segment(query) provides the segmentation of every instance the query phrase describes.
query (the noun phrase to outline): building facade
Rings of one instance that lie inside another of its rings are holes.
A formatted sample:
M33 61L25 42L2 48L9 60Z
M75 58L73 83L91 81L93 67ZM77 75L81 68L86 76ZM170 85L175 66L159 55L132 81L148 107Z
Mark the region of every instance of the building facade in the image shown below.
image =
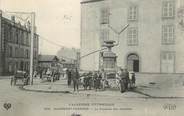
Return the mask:
M65 69L71 69L78 68L78 64L76 59L66 58L67 57L62 57L60 61L61 65L62 63L62 68Z
M50 68L57 67L60 65L60 62L58 57L54 55L39 55L38 58L39 56L38 60L38 64L40 68L46 69Z
M80 49L75 48L71 48L63 47L57 52L57 56L61 58L62 59L66 60L66 62L62 62L66 65L63 67L70 68L75 68L73 67L77 68L75 67L79 68L80 62Z
M117 67L128 68L129 71L141 72L150 73L184 73L184 51L182 48L184 45L184 25L183 21L184 13L184 0L83 0L81 3L81 57L89 53L103 48L103 44L105 40L114 40L119 45L113 47L113 51L117 56ZM80 60L80 68L83 70L98 70L100 67L100 51L93 54ZM127 29L121 33L120 32L128 23L129 25ZM111 64L111 61L108 61L107 64Z
M2 11L0 11L0 75L9 75L13 74L16 70L22 70L29 71L30 57L30 40L31 36L30 25L22 25L19 21L19 23L15 21L15 17L13 16L12 15L11 19L6 18L2 15ZM34 58L33 62L34 62L33 66L34 66L35 70L37 65L38 59L38 41L39 37L35 32L34 43L34 55L33 53Z

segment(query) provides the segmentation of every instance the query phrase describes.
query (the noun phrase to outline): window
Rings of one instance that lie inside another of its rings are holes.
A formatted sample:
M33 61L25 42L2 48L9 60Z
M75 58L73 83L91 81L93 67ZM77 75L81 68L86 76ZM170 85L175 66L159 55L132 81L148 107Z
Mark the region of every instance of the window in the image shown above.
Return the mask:
M169 51L164 51L163 53L162 51L161 58L161 72L166 73L173 73L174 72L174 68L175 56L175 52Z
M104 58L104 62L103 60L104 64L104 68L114 68L115 66L115 59L113 58Z
M162 28L162 43L165 44L174 44L174 26L172 25L164 25Z
M9 34L10 38L10 42L11 42L15 41L13 39L13 29L11 25L10 28Z
M15 43L16 43L16 38L15 34L16 32L14 27L12 27L12 33L11 31L12 35L11 34L12 42Z
M12 57L12 52L13 54L12 49L13 51L12 46L9 46L9 50L8 54L10 55L7 56Z
M26 43L24 44L29 45L29 36L28 32L25 32Z
M26 49L26 58L29 58L29 51L30 50Z
M10 43L11 41L11 26L9 24L8 26L7 29L8 27L7 34L7 38Z
M25 70L27 71L28 70L28 66L26 61L24 65L25 65Z
M38 37L35 33L34 38L34 48L37 48L37 43Z
M101 24L108 24L109 22L109 9L107 8L102 8L101 11Z
M38 58L37 57L37 52L38 51L34 50L34 59Z
M19 33L17 29L16 32L15 43L18 44L19 40L18 41L19 37Z
M21 34L21 44L24 45L24 31L22 29Z
M22 48L20 48L20 57L22 57L23 59L24 55L24 49Z
M21 45L22 43L22 31L20 29L19 34L19 41Z
M31 35L28 31L27 36L27 40L26 40L28 47L30 44L30 39L31 41L30 37L31 39Z
M137 27L130 27L128 30L128 45L132 46L133 45L137 45L138 43L138 32Z
M17 61L15 65L16 69L17 71L19 68L19 63Z
M102 43L101 43L103 46L104 42L104 41L109 40L109 29L102 29L101 32L101 37Z
M5 22L4 27L4 36L5 40L9 41L8 35L9 29L8 31L8 26Z
M18 48L16 46L15 51L15 57L18 57Z
M138 18L138 10L137 6L131 6L130 8L129 6L128 15L128 20L131 21L136 21Z
M164 18L170 18L174 17L174 1L164 1L163 4L163 12L162 13L164 14L162 14Z
M10 61L8 64L8 72L12 73L10 72L12 72L12 67L13 69L12 64Z
M21 52L22 54L21 48L18 48L18 57L21 57Z

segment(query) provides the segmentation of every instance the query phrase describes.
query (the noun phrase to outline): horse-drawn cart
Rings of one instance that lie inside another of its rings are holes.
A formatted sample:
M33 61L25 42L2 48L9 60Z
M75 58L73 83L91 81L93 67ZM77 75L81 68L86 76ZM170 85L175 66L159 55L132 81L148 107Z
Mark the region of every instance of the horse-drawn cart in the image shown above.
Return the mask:
M18 80L21 80L23 85L28 85L29 81L29 77L27 73L24 71L17 71L13 77L11 79L11 85L16 85Z

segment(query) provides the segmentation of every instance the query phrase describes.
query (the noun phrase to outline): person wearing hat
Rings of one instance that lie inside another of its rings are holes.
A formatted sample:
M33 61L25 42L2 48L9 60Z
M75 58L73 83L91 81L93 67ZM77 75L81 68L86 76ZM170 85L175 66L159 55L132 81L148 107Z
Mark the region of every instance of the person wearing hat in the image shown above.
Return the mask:
M103 68L101 71L102 80L101 78L102 89L105 90L106 77L106 73Z
M120 72L120 76L119 74L120 78L120 91L123 92L126 90L126 76L125 72L121 67Z
M132 84L133 89L135 86L136 77L135 79L135 73L133 71L132 76L132 80L131 78Z
M128 83L130 82L129 77L129 73L126 67L124 71L125 75L124 73L125 77L125 88L127 91L128 87Z
M77 68L73 70L72 73L72 78L73 82L74 92L77 90L78 93L79 85L79 73Z

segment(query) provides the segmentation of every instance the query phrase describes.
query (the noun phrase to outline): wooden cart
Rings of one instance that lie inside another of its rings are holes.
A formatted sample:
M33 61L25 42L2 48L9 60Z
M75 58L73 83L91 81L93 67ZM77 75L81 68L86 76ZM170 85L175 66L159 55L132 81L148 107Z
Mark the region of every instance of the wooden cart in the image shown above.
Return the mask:
M17 81L20 80L22 81L22 85L28 85L29 81L29 77L28 74L24 71L19 71L21 70L17 71L13 77L11 79L11 85L17 85Z

